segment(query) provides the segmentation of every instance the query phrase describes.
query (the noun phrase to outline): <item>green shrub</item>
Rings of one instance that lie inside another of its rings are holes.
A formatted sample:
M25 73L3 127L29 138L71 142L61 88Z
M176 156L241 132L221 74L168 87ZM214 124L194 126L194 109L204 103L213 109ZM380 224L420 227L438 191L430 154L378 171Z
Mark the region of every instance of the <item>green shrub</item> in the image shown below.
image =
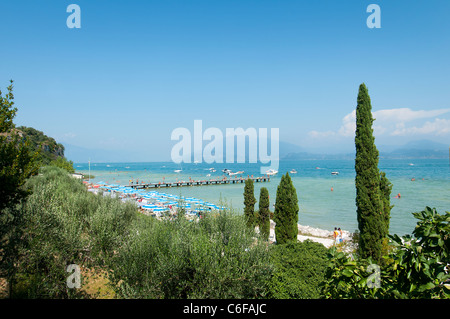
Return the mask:
M50 165L58 167L63 169L70 173L75 173L75 169L73 167L73 162L68 160L64 157L57 157L56 159L50 162Z
M270 275L269 254L266 244L256 242L254 231L246 227L245 216L223 212L216 215L208 214L197 222L179 218L174 221L159 221L146 218L142 218L137 221L124 246L120 249L113 264L112 281L118 285L118 295L128 298L257 298L265 296L265 284Z
M17 281L21 291L17 291L16 297L45 298L63 298L79 296L79 291L75 289L67 289L66 282L68 275L65 268L70 264L74 264L90 266L103 266L123 242L128 233L129 226L137 214L136 208L129 204L122 204L118 199L100 196L89 193L79 180L73 178L64 170L54 167L42 167L40 175L32 178L28 181L28 185L32 189L32 193L21 208L25 221L24 239L19 262Z
M321 244L307 240L303 242L290 243L271 247L271 259L274 265L274 269L273 274L269 282L269 297L280 299L296 299L305 298L312 299L321 297L321 292L319 286L325 278L325 274L327 263L327 248Z
M449 270L450 264L449 252L450 246L450 213L447 212L443 215L438 214L435 209L427 208L423 211L412 215L419 220L411 236L409 235L401 237L394 235L390 236L392 248L388 250L381 265L375 265L371 259L356 258L331 250L330 261L324 286L324 291L326 298L405 298L409 299L424 298L430 299L441 298L450 298L450 274ZM379 285L370 285L368 279L375 274L377 278ZM378 274L374 273L373 269L367 268L371 265L378 267Z

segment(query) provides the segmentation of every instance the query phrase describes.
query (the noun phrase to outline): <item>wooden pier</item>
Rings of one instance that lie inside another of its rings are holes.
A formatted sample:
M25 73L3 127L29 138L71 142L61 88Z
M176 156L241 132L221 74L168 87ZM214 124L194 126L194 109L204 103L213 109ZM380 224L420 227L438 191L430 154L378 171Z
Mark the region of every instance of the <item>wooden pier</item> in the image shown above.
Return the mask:
M262 177L235 178L226 179L210 180L193 180L185 181L165 182L151 183L131 184L126 186L136 189L161 188L179 187L188 186L198 186L215 185L234 184L245 183L246 179L251 179L255 182L270 182L270 176L264 176Z

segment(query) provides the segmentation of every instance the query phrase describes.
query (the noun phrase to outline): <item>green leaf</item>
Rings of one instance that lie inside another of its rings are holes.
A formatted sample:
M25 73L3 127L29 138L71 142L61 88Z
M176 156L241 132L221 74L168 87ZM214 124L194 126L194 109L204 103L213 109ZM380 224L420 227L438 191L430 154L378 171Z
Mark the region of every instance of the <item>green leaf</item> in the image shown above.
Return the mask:
M436 287L434 283L428 282L430 283L427 283L423 285L419 286L418 291L421 292L426 291L424 290L434 289Z
M352 277L353 275L353 273L348 269L344 269L342 272L342 274L346 276L347 277Z

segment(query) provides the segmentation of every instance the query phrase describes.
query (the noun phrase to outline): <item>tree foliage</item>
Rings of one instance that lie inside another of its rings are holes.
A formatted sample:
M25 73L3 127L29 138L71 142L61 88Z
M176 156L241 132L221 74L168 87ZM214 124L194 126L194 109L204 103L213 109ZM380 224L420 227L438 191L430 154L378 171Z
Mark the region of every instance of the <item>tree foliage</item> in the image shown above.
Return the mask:
M391 205L390 202L391 193L393 185L392 184L386 176L385 172L380 171L380 187L381 197L383 209L382 220L384 224L382 225L384 226L383 231L382 238L386 238L387 237L389 233L390 217L390 212L394 205Z
M252 179L247 179L246 181L245 179L244 194L244 214L247 226L250 227L254 227L256 222L255 215L255 209L256 199L254 195L254 183Z
M328 249L321 244L307 240L303 242L293 242L282 245L274 245L271 249L271 260L274 265L274 270L268 285L268 293L270 298L283 299L314 299L322 297L321 288L320 286L325 278L325 273L328 261L327 256Z
M277 192L274 215L276 240L278 244L283 244L293 240L297 240L298 230L298 214L299 208L296 190L288 173L282 176L280 183L277 188Z
M270 208L269 193L267 189L268 188L262 187L260 190L259 209L258 220L259 227L262 237L264 240L268 240L270 233L270 213L269 206Z
M136 223L124 246L119 250L112 267L112 281L117 284L117 295L126 298L184 298L260 298L266 295L266 284L271 272L268 248L261 242L255 241L255 232L244 224L244 217L230 212L222 212L218 214L207 214L197 222L190 222L184 218L162 221L143 219Z
M390 212L389 199L390 192L389 183L384 174L380 174L378 167L378 158L379 154L375 145L372 126L373 122L371 101L365 84L361 84L359 88L356 111L356 123L355 144L356 150L355 167L356 175L355 179L357 216L358 226L360 232L359 243L359 252L363 258L371 257L376 261L380 262L383 246L383 241L388 233L388 225L386 222L390 219L386 214ZM380 186L383 186L383 190L380 190Z
M57 159L50 162L50 165L58 167L63 169L70 173L75 173L75 169L73 167L73 163L72 161L68 161L66 158L62 157L58 157Z
M378 264L370 258L353 258L335 249L330 250L330 262L327 269L326 279L324 283L324 293L327 298L400 298L404 299L433 298L450 298L450 213L447 212L443 215L438 214L435 209L426 207L424 211L412 215L419 220L412 234L401 237L394 235L390 236L392 248L384 258L386 262L382 264ZM369 284L374 275L379 282L378 286ZM374 273L373 269L378 269L378 273ZM368 268L370 264L377 267Z
M37 156L41 166L50 165L56 166L64 169L70 173L74 173L73 162L66 159L64 155L65 147L61 144L56 142L55 139L46 135L41 131L35 129L31 127L21 126L17 128L17 133L21 135L22 139L28 143L32 151L38 154Z
M13 120L18 109L14 107L13 80L10 84L7 89L8 91L4 97L0 89L0 276L5 276L10 283L13 279L16 271L16 266L17 251L22 242L23 220L21 213L16 206L24 200L29 193L28 189L24 185L27 179L31 176L37 173L38 167L36 159L37 155L31 151L29 144L21 140L14 127ZM8 288L12 289L11 283Z
M134 205L123 203L118 199L89 193L80 181L71 177L66 171L55 167L44 167L40 169L41 174L28 180L27 185L32 189L32 193L22 205L20 209L24 219L24 243L19 252L16 288L12 297L41 298L70 298L80 297L80 291L76 289L68 289L66 285L67 274L66 267L70 264L76 264L80 266L106 267L110 259L127 238L131 223L136 217L137 211Z

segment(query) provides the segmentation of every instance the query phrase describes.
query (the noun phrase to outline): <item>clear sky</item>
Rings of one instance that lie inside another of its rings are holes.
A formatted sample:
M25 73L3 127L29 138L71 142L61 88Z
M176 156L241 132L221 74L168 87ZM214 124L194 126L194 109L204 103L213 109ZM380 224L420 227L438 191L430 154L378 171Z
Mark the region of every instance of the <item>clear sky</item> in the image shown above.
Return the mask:
M450 145L450 0L421 1L389 0L352 1L348 0L283 1L267 0L199 0L119 1L103 0L5 1L0 1L0 88L4 91L10 79L15 81L16 105L19 109L15 123L37 128L62 143L81 147L120 151L142 151L149 161L170 159L170 151L175 142L169 138L176 127L185 127L193 131L194 119L203 120L203 127L232 128L279 128L281 140L311 150L350 150L353 144L354 111L359 83L364 82L368 86L377 120L374 125L376 142L380 144L402 144L410 140L428 139ZM81 29L68 29L66 7L73 2L81 7ZM377 3L381 9L381 29L367 28L367 5Z

